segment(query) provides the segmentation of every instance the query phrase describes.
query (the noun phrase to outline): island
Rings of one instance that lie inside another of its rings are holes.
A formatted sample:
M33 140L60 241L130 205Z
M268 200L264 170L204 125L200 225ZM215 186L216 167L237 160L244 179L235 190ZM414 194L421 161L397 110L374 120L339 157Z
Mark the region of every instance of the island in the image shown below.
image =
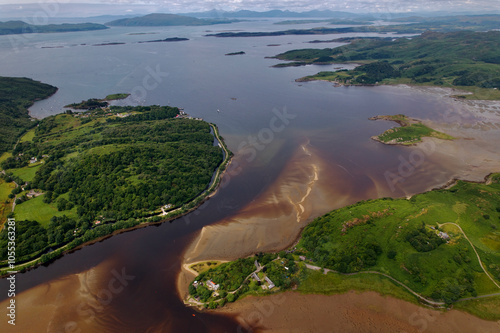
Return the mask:
M0 35L20 34L39 33L73 32L82 31L90 31L108 29L110 28L101 24L92 23L88 23L68 24L70 23L59 24L37 25L29 24L23 21L9 21L5 22L0 22Z
M446 140L453 140L454 137L435 130L425 125L419 120L400 114L396 115L377 116L369 118L371 120L384 120L393 121L399 124L402 127L397 127L390 129L379 135L371 137L373 140L390 145L415 145L420 142L422 142L422 137L431 137Z
M226 53L225 55L227 56L242 55L247 54L243 51L239 51L239 52Z
M219 184L221 175L232 155L225 145L215 125L190 116L177 107L163 106L125 106L93 105L94 98L78 104L79 108L88 107L88 111L76 112L68 110L64 113L45 118L24 135L8 157L2 159L0 179L0 197L2 201L2 224L9 218L16 220L16 265L9 264L7 256L7 227L0 232L0 271L2 275L11 270L19 271L47 262L71 250L119 232L174 219L196 208L215 192ZM107 100L125 97L129 94L115 94L106 96Z
M93 98L88 100L77 103L70 104L65 106L65 108L70 108L74 110L93 110L93 109L106 107L110 104L107 102L114 100L119 100L127 98L131 94L125 93L118 93L116 94L111 94L107 96L103 99L97 99Z
M193 263L190 268L197 275L190 284L185 300L186 305L204 309L214 309L248 295L268 295L287 290L295 290L299 292L331 295L356 290L371 290L422 305L444 309L454 308L464 310L484 319L500 320L500 239L498 234L500 210L500 173L487 176L483 184L457 180L447 187L401 199L384 198L359 202L330 212L317 218L305 227L298 242L280 253L262 253L230 262Z
M291 61L278 66L294 66L312 64L330 64L353 63L361 65L352 70L324 71L314 75L301 78L296 81L326 80L340 85L408 84L458 88L471 93L458 95L457 97L469 99L500 99L500 31L478 32L461 31L448 33L426 32L419 36L410 39L402 38L391 40L356 39L350 44L334 48L293 50L277 55L277 59ZM479 54L478 49L482 50Z
M171 42L186 41L190 39L186 38L176 37L171 37L169 38L162 39L158 40L144 41L137 42L140 43L148 43L165 42Z

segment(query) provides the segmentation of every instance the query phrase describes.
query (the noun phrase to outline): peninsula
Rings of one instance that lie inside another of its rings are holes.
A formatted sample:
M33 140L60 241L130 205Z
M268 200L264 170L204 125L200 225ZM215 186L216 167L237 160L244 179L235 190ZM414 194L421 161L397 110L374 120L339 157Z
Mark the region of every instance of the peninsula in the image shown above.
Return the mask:
M311 64L326 64L353 63L361 65L352 70L324 71L314 75L301 78L296 81L326 80L334 82L338 85L407 84L458 88L472 93L457 96L466 99L500 99L500 31L478 32L461 31L448 33L428 32L412 39L402 38L393 40L381 39L358 39L349 44L335 48L293 50L277 55L277 59L290 61L290 63L279 64L275 67L306 65ZM476 52L480 47L481 53Z
M77 113L69 110L64 113L45 118L34 128L25 134L10 155L2 159L0 181L0 196L4 204L2 210L2 224L8 218L16 219L16 267L9 266L7 260L7 227L0 232L0 268L3 275L6 270L21 270L52 260L65 252L98 239L124 230L172 219L192 210L201 204L218 186L221 173L232 155L220 137L216 126L190 116L178 108L167 106L120 106L94 105L91 100L76 105L90 110ZM108 95L106 100L126 97L127 93Z
M482 183L459 181L451 188L435 190L403 199L386 198L364 201L332 211L316 219L305 227L297 244L279 253L260 253L254 256L212 266L197 262L192 268L203 267L189 286L189 294L185 300L187 305L203 308L217 308L247 295L268 295L290 289L305 293L333 294L344 293L353 289L366 291L371 290L415 303L443 309L451 307L467 311L479 317L490 320L500 320L500 239L498 234L500 207L500 174L492 174Z

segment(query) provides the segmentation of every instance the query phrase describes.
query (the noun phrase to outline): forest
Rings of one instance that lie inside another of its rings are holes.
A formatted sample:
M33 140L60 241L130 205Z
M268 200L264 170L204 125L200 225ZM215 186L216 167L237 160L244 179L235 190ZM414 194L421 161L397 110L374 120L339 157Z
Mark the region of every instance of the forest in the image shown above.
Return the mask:
M34 101L40 100L49 97L57 91L56 87L26 78L0 77L0 155L8 150L12 149L17 140L27 129L31 128L38 123L30 117L27 109L32 105Z
M13 189L10 197L18 200L13 216L24 216L35 208L40 211L55 209L54 213L36 221L18 221L18 253L20 257L72 242L84 242L121 228L134 225L142 221L157 220L160 207L169 205L173 210L194 199L207 188L214 172L222 161L222 149L214 144L214 136L208 123L190 119L173 119L180 113L178 108L164 106L138 107L114 107L115 112L127 111L131 114L127 117L95 115L94 111L79 113L69 112L45 118L39 124L32 140L19 143L8 158L1 164L6 173L3 177L4 181L25 185ZM35 174L27 180L12 174L30 168L34 156L38 160ZM0 233L0 261L5 259L6 233ZM34 199L26 196L30 190L42 194Z

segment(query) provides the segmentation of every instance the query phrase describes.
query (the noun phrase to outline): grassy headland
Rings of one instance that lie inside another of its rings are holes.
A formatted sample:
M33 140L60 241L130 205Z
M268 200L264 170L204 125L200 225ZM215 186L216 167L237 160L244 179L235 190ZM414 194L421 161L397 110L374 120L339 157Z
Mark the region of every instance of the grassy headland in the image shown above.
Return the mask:
M5 172L1 177L0 189L9 202L15 201L15 207L9 217L16 218L16 264L30 262L27 266L51 260L65 251L123 229L131 228L143 223L158 222L181 215L199 205L216 187L220 179L221 168L226 166L230 157L230 153L220 138L216 127L199 119L192 119L177 108L165 106L148 106L128 107L110 106L79 113L68 112L43 119L34 133L28 133L1 165ZM6 267L7 233L5 228L0 234L0 267ZM215 135L223 148L213 145ZM57 249L48 253L48 248ZM210 182L215 172L215 180Z
M500 232L500 174L493 174L485 184L460 181L450 189L435 190L406 199L393 199L387 198L365 201L333 211L316 219L303 230L301 238L296 246L278 254L264 254L223 264L200 274L189 288L192 300L187 304L209 307L216 307L248 294L266 294L291 288L307 293L335 294L353 290L371 290L417 303L421 302L437 307L454 306L490 320L500 320ZM263 270L276 286L269 289L269 282L259 275ZM214 294L209 280L219 285L218 292ZM259 269L254 264L255 260L268 269ZM253 276L255 271L260 281ZM486 307L489 311L481 312Z
M384 116L378 116L370 118L370 120L387 120L396 122L402 127L396 127L386 131L380 135L371 138L375 140L387 144L412 145L421 142L423 137L433 137L446 140L453 140L453 137L444 133L437 131L422 124L421 121L399 114L400 115Z
M401 38L394 40L365 40L361 39L355 40L350 44L336 48L293 50L277 55L278 59L291 61L292 66L320 63L324 64L343 63L359 63L363 64L350 71L324 72L298 79L298 81L320 80L333 81L339 84L356 85L389 84L416 84L452 87L470 91L475 94L461 96L465 98L476 98L499 99L500 77L500 31L480 32L462 32L447 33L427 32L411 39Z

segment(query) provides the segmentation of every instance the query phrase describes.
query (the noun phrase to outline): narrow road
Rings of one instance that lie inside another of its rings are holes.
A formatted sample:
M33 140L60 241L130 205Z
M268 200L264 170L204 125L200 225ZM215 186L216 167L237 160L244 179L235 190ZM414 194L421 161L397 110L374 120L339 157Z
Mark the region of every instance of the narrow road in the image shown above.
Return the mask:
M437 225L440 227L443 225L451 224L459 228L462 233L467 241L469 242L476 255L478 260L481 267L485 273L494 284L500 289L500 286L487 271L484 266L477 251L475 247L463 230L458 224L450 222L445 222L447 223L439 224Z
M390 279L394 282L400 285L406 289L415 296L424 301L427 303L438 306L443 306L446 304L443 302L438 302L430 300L422 296L414 291L406 285L405 284L386 274L380 272L374 271L364 271L353 273L343 273L333 270L328 269L324 269L320 267L308 264L306 264L307 269L317 270L315 271L323 270L324 274L331 272L343 275L350 276L361 274L376 274L381 275Z

